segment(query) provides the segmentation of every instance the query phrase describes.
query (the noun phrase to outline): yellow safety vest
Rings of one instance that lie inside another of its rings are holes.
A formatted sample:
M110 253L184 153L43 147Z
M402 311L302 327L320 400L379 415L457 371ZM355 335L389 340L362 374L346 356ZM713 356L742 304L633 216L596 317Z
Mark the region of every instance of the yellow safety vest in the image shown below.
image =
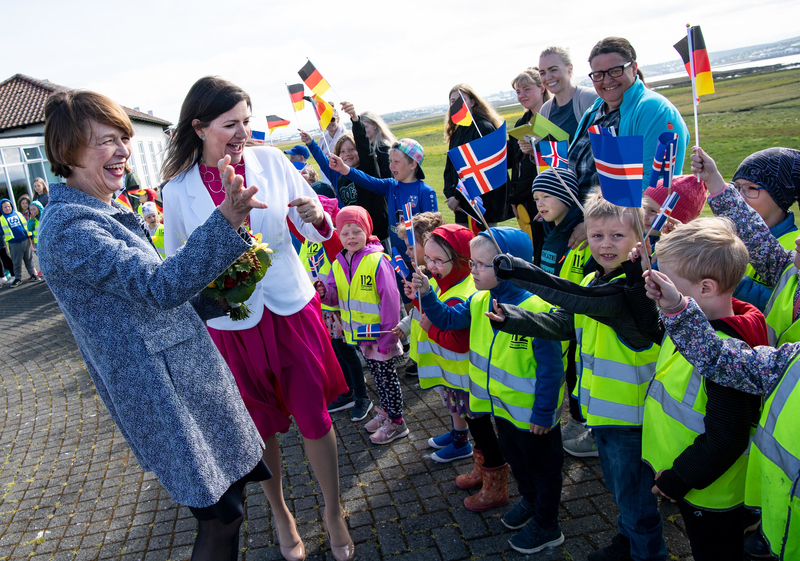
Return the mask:
M326 283L331 271L332 266L322 243L305 240L301 246L300 251L298 255L312 283L316 280L314 277L313 270L309 259L314 257L315 261L321 260L316 266L320 281ZM324 304L321 305L323 310L334 312L339 310L338 308Z
M788 250L795 250L795 241L800 233L796 230L793 231L789 232L778 238L778 241L782 247ZM757 283L761 285L766 286L762 278L755 270L752 265L748 263L745 274L745 276L752 278Z
M577 346L576 354L579 376L574 393L580 404L582 413L587 420L587 426L592 427L618 426L623 427L641 427L644 414L644 402L648 384L653 376L660 347L654 344L647 348L637 350L631 348L621 341L612 328L586 316L576 314L574 318ZM581 284L586 287L594 277L594 273L586 276Z
M33 218L33 231L30 231L30 219L28 222L28 230L31 235L32 233L35 248L38 244L38 230L40 221L39 218Z
M770 346L777 346L787 342L800 342L800 321L794 321L793 315L794 307L794 296L797 290L799 270L792 264L785 269L773 291L772 295L765 309L764 313L766 320Z
M444 386L463 391L469 391L469 352L457 353L442 347L430 339L427 333L420 328L417 321L417 327L416 338L412 324L412 337L411 344L417 354L418 372L420 387L425 390L437 386ZM455 299L462 303L466 302L472 294L476 292L472 275L468 275L438 298L443 302Z
M672 468L675 459L691 445L699 435L705 433L704 421L708 399L705 379L676 349L671 339L667 338L661 348L656 367L656 375L648 387L645 403L642 442L642 458L656 472ZM709 486L703 489L692 489L683 499L694 507L711 510L730 510L743 504L746 478L748 452L746 450L727 471ZM729 338L726 334L717 331L719 338Z
M415 362L419 363L419 356L417 348L417 339L422 331L419 320L417 316L421 311L412 309L410 313L410 329L408 337L409 343L409 356ZM429 278L430 290L432 290L438 297L440 290L435 278Z
M591 257L591 250L588 246L582 250L575 250L567 247L567 252L562 260L562 264L557 277L573 282L577 284L581 284L586 275L584 273L584 267ZM566 372L569 361L569 350L571 345L571 341L562 341L562 360Z
M484 312L488 311L492 298L490 291L478 291L471 297L470 310L472 320L470 329L469 402L470 410L475 413L490 413L512 423L521 430L529 431L535 397L537 364L533 351L534 338L511 334L494 330ZM520 308L533 312L549 312L552 307L537 296L531 296L519 304ZM551 427L560 423L560 406L555 409ZM563 398L564 385L563 381L559 392L559 406Z
M11 227L8 221L4 215L0 214L0 226L1 224L5 242L8 242L14 238L13 232ZM27 221L21 213L12 210L12 215L15 215L19 218L21 227L27 232Z
M166 257L165 253L164 244L164 228L163 224L159 224L153 234L151 234L151 237L153 244L161 257L164 258Z
M352 276L352 281L348 279L338 259L332 264L332 268L337 287L341 320L346 342L351 345L356 345L362 341L375 341L379 336L377 332L380 328L380 299L377 289L377 272L382 259L389 259L381 252L374 252L364 256Z
M800 559L800 429L800 365L797 356L792 362L781 379L768 397L752 442L748 466L745 494L745 504L762 508L762 528L773 554L781 560L792 561Z

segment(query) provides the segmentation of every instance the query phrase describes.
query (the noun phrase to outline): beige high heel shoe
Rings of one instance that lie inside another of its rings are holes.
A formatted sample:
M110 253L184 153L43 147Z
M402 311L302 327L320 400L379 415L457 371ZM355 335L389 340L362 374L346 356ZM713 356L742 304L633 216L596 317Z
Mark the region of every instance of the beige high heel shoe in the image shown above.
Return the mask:
M352 537L347 545L343 546L333 546L331 536L326 523L324 510L323 512L322 520L333 558L337 561L353 561L355 557L355 546Z
M278 538L279 547L281 554L285 561L305 561L305 551L304 544L301 539L297 544L289 547L284 547L280 542L280 538ZM296 519L291 521L296 525Z

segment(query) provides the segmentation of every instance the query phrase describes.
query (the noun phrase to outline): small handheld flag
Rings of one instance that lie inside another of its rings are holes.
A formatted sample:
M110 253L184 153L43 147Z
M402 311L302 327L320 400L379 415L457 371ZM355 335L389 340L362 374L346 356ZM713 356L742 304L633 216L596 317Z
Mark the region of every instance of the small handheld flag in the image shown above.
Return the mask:
M653 163L653 168L651 173L649 186L655 188L659 179L663 177L665 186L669 189L670 183L670 179L674 172L674 168L676 161L677 146L679 137L678 133L665 132L659 136Z
M663 227L672 213L679 199L679 193L674 192L668 196L657 215L653 221L651 226L650 231L656 231L660 232Z
M408 279L410 272L402 256L397 249L398 248L392 247L393 258L395 262L394 268L396 272L404 279Z
M684 37L673 46L681 56L687 72L696 81L696 96L711 94L715 92L709 57L700 26L690 26L686 37Z
M568 145L567 141L542 141L538 143L538 152L541 158L548 167L554 167L560 169L569 169L567 156L568 150Z
M452 122L457 125L460 126L468 127L472 125L473 121L471 114L468 107L463 98L463 96L459 90L459 96L451 106L449 110Z
M258 144L264 144L266 139L266 135L263 131L251 130L251 141Z
M613 137L595 134L589 134L603 197L608 201L618 206L629 207L640 207L642 198L643 160L643 136Z
M381 332L380 327L380 323L374 324L364 325L358 326L354 338L358 340L376 339Z
M295 111L300 111L304 109L304 93L305 93L303 84L295 84L291 85L286 85Z
M614 127L602 127L598 125L591 125L587 130L591 133L615 137L617 136Z
M312 280L319 280L319 275L316 261L314 257L309 255L308 260L312 275Z
M290 121L279 117L276 115L269 115L266 117L270 135L274 129L288 126L290 123Z
M412 218L413 212L411 203L406 203L404 207L404 223L407 241L407 246L412 247L416 245L413 226L413 222Z
M298 73L303 81L313 93L320 95L324 94L330 87L327 81L322 76L309 59L308 61L298 72Z
M316 94L310 98L308 97L303 98L311 101L314 106L321 131L324 131L331 122L333 115L333 108L320 96Z
M470 199L489 192L507 183L507 171L506 167L507 147L505 122L500 128L483 137L449 150L448 154L467 190L472 195Z

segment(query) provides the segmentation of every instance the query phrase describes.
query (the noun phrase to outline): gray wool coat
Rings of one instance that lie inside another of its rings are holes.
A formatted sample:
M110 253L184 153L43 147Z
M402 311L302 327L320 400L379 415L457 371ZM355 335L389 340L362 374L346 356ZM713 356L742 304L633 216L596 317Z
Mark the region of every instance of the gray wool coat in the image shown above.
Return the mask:
M197 294L241 255L249 246L217 210L190 236L181 252L163 261L145 232L143 218L115 202L110 205L61 183L50 185L50 202L40 225L38 252L42 272L73 333L89 373L102 400L144 470L153 471L176 502L197 508L214 505L231 484L249 473L261 458L263 443L243 403L231 373L213 343L199 314L205 319L223 314L218 304Z

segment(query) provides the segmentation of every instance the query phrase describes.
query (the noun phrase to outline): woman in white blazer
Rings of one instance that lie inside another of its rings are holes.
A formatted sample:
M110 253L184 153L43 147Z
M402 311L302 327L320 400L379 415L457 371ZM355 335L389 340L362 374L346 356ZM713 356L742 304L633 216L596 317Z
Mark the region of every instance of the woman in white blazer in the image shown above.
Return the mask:
M220 78L206 76L193 85L183 103L180 118L169 146L162 175L169 181L162 190L166 255L176 253L194 229L204 222L220 201L221 184L215 162L228 155L236 174L236 181L259 187L259 196L269 207L250 212L249 228L273 249L272 264L247 303L253 314L245 320L215 319L208 322L209 332L233 373L243 399L265 443L264 458L275 476L262 484L275 518L282 555L288 560L305 559L304 547L283 497L277 432L287 432L293 418L304 438L306 451L325 498L324 522L328 530L334 559L352 559L355 551L340 508L337 447L326 405L348 390L321 318L320 302L291 243L287 219L292 221L302 236L314 243L329 239L334 228L330 217L323 210L315 193L278 149L270 147L244 147L250 136L251 99L242 89Z

